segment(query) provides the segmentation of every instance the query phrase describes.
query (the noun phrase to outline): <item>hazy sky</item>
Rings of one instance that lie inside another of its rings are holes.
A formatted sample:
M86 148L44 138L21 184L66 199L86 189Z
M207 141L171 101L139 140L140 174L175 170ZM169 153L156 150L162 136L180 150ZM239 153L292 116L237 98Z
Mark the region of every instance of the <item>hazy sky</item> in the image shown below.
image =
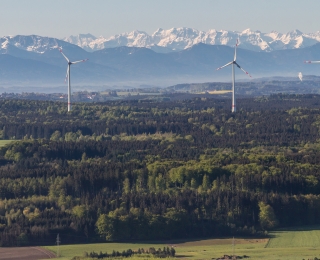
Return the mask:
M291 30L298 29L306 33L320 30L320 0L315 0L0 0L0 36L21 34L25 35L34 34L60 38L81 33L91 33L96 36L110 37L115 34L137 30L145 31L151 34L158 28L168 29L174 27L191 27L199 30L218 29L241 31L248 28L268 32L274 30L285 33Z

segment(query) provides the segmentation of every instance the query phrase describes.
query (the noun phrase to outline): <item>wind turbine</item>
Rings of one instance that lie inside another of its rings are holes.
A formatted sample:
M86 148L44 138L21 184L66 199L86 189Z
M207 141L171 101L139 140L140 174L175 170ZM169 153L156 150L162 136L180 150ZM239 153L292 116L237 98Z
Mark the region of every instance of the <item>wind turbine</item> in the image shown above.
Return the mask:
M320 61L304 61L304 63L320 63Z
M310 61L304 61L304 63L309 63L307 64L316 63L314 64L318 63L319 65L320 61L312 61L308 60Z
M71 111L71 92L70 75L70 67L73 63L74 64L87 61L88 59L81 60L72 62L68 59L64 53L63 53L61 48L59 48L59 49L61 53L67 61L68 63L67 72L65 80L66 81L68 77L68 112Z
M238 43L238 39L237 42L235 46L234 57L233 61L230 62L221 67L217 68L217 70L219 70L230 65L232 65L232 112L236 112L236 108L235 91L235 76L234 65L235 65L250 77L252 76L240 66L236 61L236 51L239 44Z

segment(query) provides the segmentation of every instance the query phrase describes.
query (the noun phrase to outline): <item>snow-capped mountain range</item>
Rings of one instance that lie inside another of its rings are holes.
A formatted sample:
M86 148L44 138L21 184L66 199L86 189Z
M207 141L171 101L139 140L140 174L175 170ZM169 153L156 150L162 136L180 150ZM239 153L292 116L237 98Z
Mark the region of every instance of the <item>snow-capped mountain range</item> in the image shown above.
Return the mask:
M255 51L269 52L277 50L299 49L314 45L320 41L320 31L313 33L304 33L298 30L291 31L285 34L274 31L268 33L264 33L247 29L241 32L217 30L213 29L206 32L190 28L173 28L168 30L160 29L156 30L151 36L142 31L134 31L115 35L109 38L105 38L101 36L97 38L91 34L80 34L76 36L72 36L62 39L32 35L28 36L19 35L15 36L5 36L0 39L0 49L1 53L5 53L10 46L14 46L21 50L25 50L30 52L43 53L51 49L57 48L58 46L63 47L68 43L76 45L89 52L105 49L125 46L130 47L141 47L148 48L159 53L166 53L184 50L200 43L211 45L225 45L233 47L238 39L240 40L240 48Z
M22 86L24 92L24 86L62 86L66 71L67 64L64 58L58 50L60 46L70 60L89 59L88 62L74 66L72 72L73 77L72 82L73 86L97 86L101 88L105 85L133 86L143 84L166 86L174 84L190 82L205 82L230 80L231 71L229 67L218 72L216 69L231 60L234 54L234 44L239 36L240 44L237 54L237 60L254 78L272 76L297 76L300 71L304 75L319 75L319 66L302 63L306 60L320 60L320 32L308 35L298 31L282 34L273 32L269 34L264 34L247 30L240 33L212 30L206 33L186 28L166 30L158 29L152 36L137 31L112 37L108 40L90 35L82 35L68 38L72 43L59 39L34 35L27 35L7 36L0 38L0 88L13 87L17 91L16 86ZM237 79L246 79L247 75L237 70Z
M320 31L313 33L306 33L296 30L286 33L281 33L274 31L268 33L264 33L260 31L254 31L247 29L241 32L235 31L218 30L212 29L206 32L190 28L180 27L182 28L174 28L166 30L159 28L151 35L141 31L135 31L115 35L109 38L100 37L96 37L91 34L81 34L64 38L63 40L76 45L88 51L94 51L103 49L123 46L134 47L143 47L151 49L157 52L167 52L178 51L189 48L199 43L211 45L221 45L234 46L237 38L239 38L241 43L241 48L256 51L263 51L268 52L276 50L293 49L302 48L310 46L320 42Z

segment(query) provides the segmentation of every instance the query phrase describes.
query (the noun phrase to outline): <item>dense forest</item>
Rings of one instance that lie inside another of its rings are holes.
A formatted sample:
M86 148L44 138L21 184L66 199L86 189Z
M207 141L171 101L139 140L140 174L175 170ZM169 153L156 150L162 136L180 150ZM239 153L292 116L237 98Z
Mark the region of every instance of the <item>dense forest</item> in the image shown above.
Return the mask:
M238 99L238 112L231 113L230 99L204 98L172 101L134 100L75 104L72 111L68 114L65 104L60 102L20 100L0 100L0 139L12 141L0 148L0 246L42 244L54 244L58 232L63 243L90 242L112 240L143 240L265 234L267 230L277 227L320 224L320 95L290 95L278 94L265 97Z

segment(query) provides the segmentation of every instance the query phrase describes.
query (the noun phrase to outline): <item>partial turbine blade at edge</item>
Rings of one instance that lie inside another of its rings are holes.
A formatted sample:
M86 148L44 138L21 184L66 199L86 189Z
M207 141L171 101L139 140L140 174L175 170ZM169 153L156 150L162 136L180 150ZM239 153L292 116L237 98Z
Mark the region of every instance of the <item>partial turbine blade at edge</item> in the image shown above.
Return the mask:
M82 62L85 62L89 59L86 59L82 60L71 62L71 64L74 64Z
M234 62L230 62L228 63L223 66L216 69L217 70L219 70L223 68L232 64Z
M62 51L62 50L63 49L59 48L60 53L62 54L69 64L70 61L69 60Z
M237 39L235 47L234 57L234 61L236 61L236 51L239 44L239 39Z
M320 61L304 61L304 63L320 63Z

